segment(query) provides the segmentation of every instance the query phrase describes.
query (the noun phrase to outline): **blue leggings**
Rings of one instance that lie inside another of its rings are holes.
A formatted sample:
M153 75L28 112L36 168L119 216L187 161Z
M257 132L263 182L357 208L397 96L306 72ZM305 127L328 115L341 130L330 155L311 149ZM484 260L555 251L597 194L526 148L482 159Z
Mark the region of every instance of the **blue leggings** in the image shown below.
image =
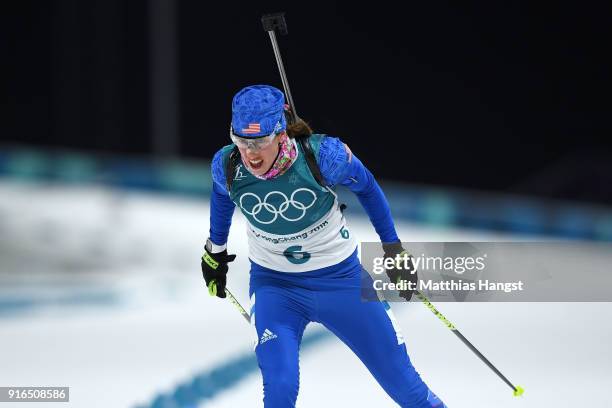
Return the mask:
M403 339L394 326L391 310L387 302L363 302L360 298L361 265L355 252L349 258L334 266L303 273L286 273L274 271L252 263L251 272L250 291L252 302L252 314L258 337L258 343L255 350L263 378L264 392L264 404L266 408L286 408L295 406L299 387L299 347L305 327L310 322L319 322L332 332L356 354L387 393L399 406L409 408L441 408L446 407L428 388L410 362Z

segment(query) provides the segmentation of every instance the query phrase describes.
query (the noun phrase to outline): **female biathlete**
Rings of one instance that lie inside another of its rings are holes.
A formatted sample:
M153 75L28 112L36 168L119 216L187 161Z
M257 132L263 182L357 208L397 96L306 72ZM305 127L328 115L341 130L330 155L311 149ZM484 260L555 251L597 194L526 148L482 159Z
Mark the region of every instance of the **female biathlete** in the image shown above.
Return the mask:
M362 269L357 253L357 243L347 224L334 190L335 186L344 185L356 194L381 240L386 256L393 257L403 252L385 196L372 175L344 143L335 137L312 133L307 124L299 119L293 120L280 90L264 84L243 88L233 98L230 136L233 143L220 149L214 156L212 163L213 186L210 205L210 233L202 260L202 271L210 293L222 298L226 296L225 290L228 265L236 256L227 254L226 244L234 208L238 206L247 220L250 267L251 320L257 331L256 355L263 378L264 404L266 408L295 407L299 385L299 346L306 324L318 321L337 336L356 354L387 393L399 406L409 408L442 408L446 406L428 388L410 362L402 336L392 322L391 311L387 302L363 302L360 297ZM416 275L403 270L393 269L387 272L391 280L416 280ZM399 293L408 301L413 294L407 290Z

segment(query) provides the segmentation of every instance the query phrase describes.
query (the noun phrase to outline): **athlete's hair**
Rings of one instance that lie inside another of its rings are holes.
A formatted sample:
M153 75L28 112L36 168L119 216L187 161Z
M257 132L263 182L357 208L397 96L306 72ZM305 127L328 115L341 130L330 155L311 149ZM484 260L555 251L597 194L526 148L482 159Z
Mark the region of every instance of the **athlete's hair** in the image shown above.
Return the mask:
M286 132L290 138L294 138L307 137L312 136L313 132L312 128L310 127L308 123L301 119L298 119L296 122L287 124Z

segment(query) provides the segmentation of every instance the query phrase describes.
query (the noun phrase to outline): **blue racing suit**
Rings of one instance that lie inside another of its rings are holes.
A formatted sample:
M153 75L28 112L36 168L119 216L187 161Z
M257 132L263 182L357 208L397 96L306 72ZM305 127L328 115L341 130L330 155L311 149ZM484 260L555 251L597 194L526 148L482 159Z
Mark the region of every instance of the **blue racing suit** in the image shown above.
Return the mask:
M304 153L297 142L298 157L289 170L274 179L264 180L253 177L241 163L237 166L231 188L227 191L225 173L228 157L233 145L226 146L214 156L212 166L213 180L210 237L215 245L226 244L234 208L238 206L247 220L247 235L249 240L251 315L257 334L256 354L263 378L265 408L294 407L299 390L299 347L305 327L310 322L319 322L333 333L355 353L386 392L401 407L421 408L446 407L428 388L410 362L403 338L397 327L388 302L362 302L360 296L363 279L368 279L357 256L356 242L340 209L334 189L338 185L344 185L354 192L367 213L382 242L399 242L386 198L372 175L356 156L337 138L314 134L309 140L326 185L323 189L316 181L308 168Z

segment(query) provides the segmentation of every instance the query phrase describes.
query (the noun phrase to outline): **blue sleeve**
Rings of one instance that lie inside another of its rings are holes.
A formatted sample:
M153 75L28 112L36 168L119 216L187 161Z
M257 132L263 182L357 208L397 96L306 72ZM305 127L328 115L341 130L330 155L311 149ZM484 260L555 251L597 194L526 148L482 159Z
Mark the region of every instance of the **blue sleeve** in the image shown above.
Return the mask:
M221 149L214 155L211 167L213 182L213 186L210 201L210 229L209 234L211 241L217 245L224 245L227 241L228 237L235 205L233 201L231 200L226 187L225 172L223 161L223 156L225 149Z
M340 139L326 136L321 141L318 154L320 171L326 183L332 187L339 184L345 186L355 193L374 227L382 242L399 242L387 199L372 174L362 163L344 144Z

